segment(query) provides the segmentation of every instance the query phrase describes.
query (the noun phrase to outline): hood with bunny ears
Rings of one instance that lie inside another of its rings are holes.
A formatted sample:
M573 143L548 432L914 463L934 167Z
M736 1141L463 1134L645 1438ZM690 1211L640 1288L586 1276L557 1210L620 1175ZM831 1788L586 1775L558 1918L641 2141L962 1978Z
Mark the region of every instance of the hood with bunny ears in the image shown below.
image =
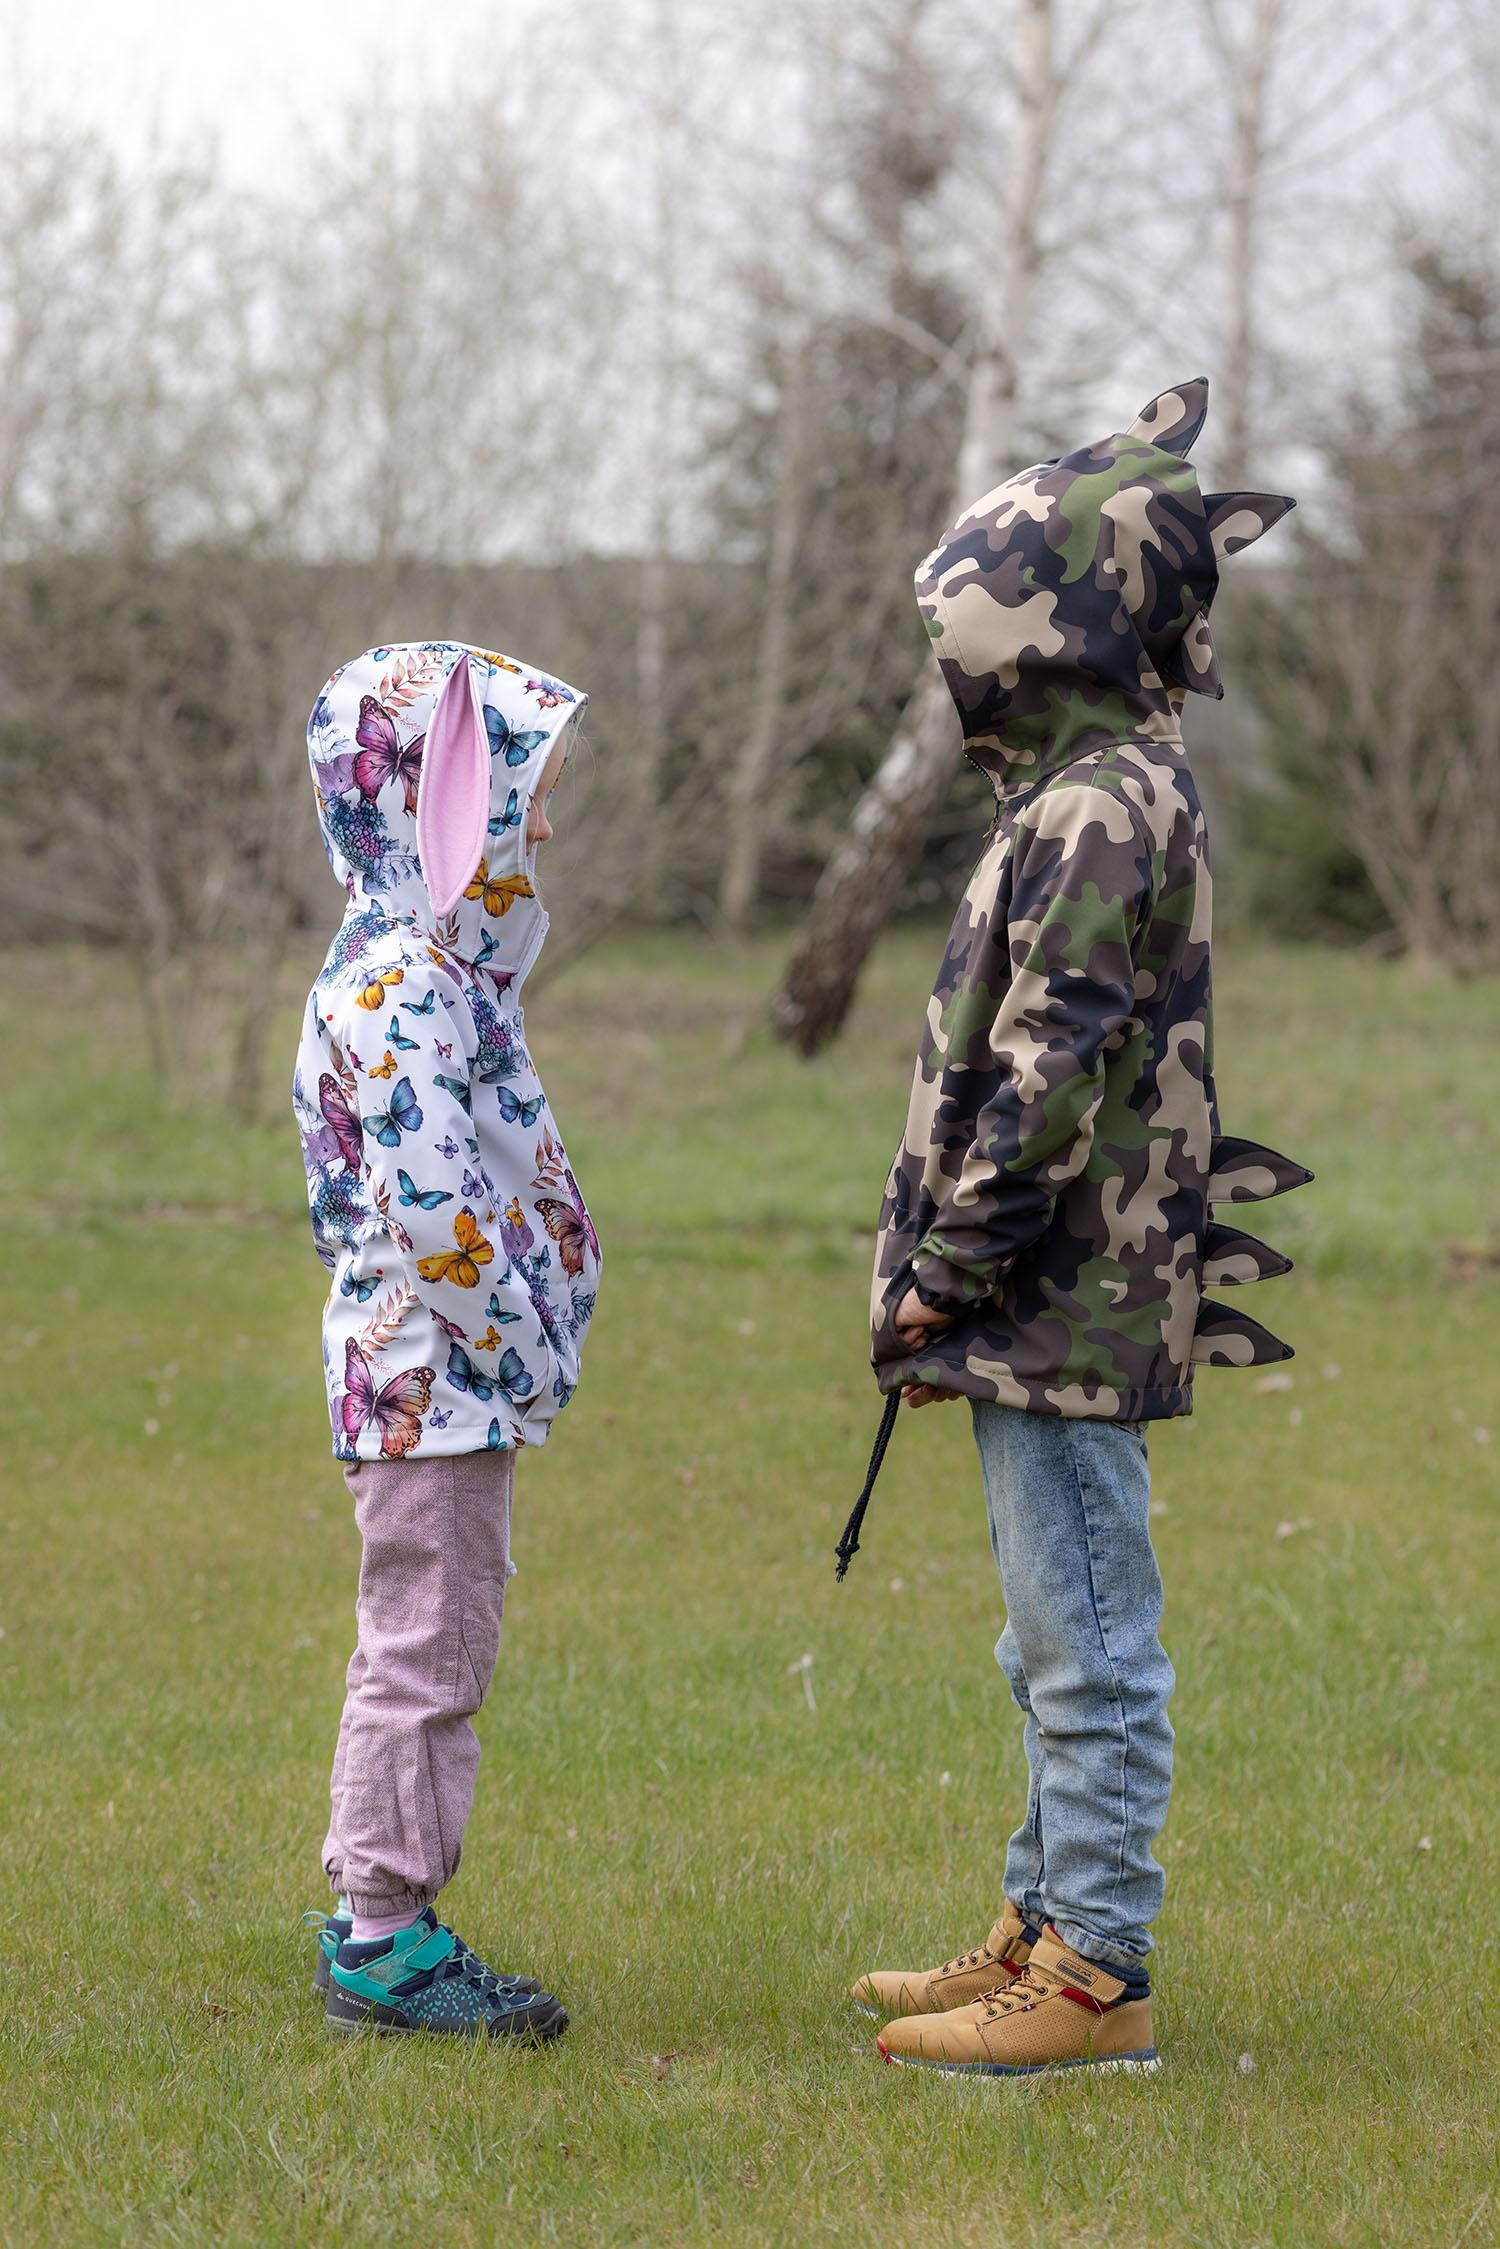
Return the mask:
M319 815L329 859L349 894L345 913L307 1000L293 1083L315 1245L332 1278L323 1318L323 1356L333 1443L341 1459L395 1459L540 1445L574 1392L601 1269L598 1239L526 1039L520 988L547 931L526 839L528 808L582 695L545 672L454 641L374 648L333 674L316 701L307 733Z
M1208 619L1223 560L1256 540L1295 504L1289 497L1257 492L1202 493L1188 455L1205 419L1209 384L1201 377L1159 395L1125 431L1014 475L963 511L915 573L917 597L943 676L961 716L967 753L1005 794L1068 762L1096 742L1140 734L1173 741L1183 694L1223 695Z
M308 726L309 755L325 849L351 900L422 929L460 957L519 977L538 951L547 923L534 889L526 839L528 807L560 736L588 700L579 690L507 656L447 640L376 647L334 672L316 701Z

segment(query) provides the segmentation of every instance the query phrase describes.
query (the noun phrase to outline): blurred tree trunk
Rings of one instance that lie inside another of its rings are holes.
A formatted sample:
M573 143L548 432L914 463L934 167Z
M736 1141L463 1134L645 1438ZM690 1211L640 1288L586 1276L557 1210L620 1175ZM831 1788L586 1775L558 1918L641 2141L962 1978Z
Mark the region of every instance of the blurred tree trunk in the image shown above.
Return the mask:
M1262 181L1266 162L1271 78L1287 10L1287 0L1252 0L1249 24L1237 44L1226 29L1219 0L1210 0L1205 12L1212 40L1229 90L1233 119L1225 199L1227 229L1224 278L1226 328L1223 364L1218 383L1218 478L1230 490L1249 483L1253 417L1262 352L1257 297Z
M867 954L883 926L958 762L960 736L949 695L930 659L923 665L878 770L854 809L847 833L824 869L806 922L771 1009L778 1035L810 1057L838 1033L847 1014ZM1001 479L1014 449L1020 368L1031 328L1043 259L1039 228L1049 139L1060 87L1053 54L1054 0L1020 0L1014 62L1018 109L1007 155L991 286L982 308L955 474L955 509L975 500Z
M809 454L811 340L804 334L789 353L778 418L777 470L749 730L731 773L728 790L728 828L719 899L721 915L732 930L744 930L758 898L769 807L768 794L778 763L779 738L784 727L790 670L798 546L802 528Z
M653 0L650 18L651 125L654 271L646 465L649 513L648 534L640 571L636 663L639 727L632 773L632 813L637 832L634 883L643 890L661 850L657 808L670 734L667 685L679 407L678 251L675 179L681 118L674 0Z

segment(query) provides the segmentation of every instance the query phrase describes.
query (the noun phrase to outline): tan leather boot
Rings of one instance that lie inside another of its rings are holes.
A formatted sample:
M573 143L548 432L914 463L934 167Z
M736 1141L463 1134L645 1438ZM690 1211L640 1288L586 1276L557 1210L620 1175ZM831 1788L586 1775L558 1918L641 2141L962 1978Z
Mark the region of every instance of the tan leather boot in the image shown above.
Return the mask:
M931 1971L875 1971L859 1979L851 1988L851 1996L862 2012L875 2017L937 2014L968 2003L1020 1972L1030 1954L1031 1944L1020 1912L1008 1902L984 1943L970 1952L953 1957Z
M888 2024L876 2043L888 2062L936 2068L951 2074L1018 2076L1053 2069L1084 2067L1153 2071L1161 2065L1153 2042L1151 2000L1121 2001L1122 1981L1069 1948L1049 1929L1040 1937L1021 1973L976 2001L941 2014L914 2013Z

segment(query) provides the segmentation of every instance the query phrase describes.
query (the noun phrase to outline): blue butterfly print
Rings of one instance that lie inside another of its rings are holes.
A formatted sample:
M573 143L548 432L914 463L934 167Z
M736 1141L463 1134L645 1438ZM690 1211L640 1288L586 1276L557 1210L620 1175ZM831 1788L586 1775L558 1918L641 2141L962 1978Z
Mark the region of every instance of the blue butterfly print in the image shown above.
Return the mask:
M499 1090L500 1111L503 1121L510 1123L520 1122L525 1128L533 1125L543 1110L544 1100L541 1095L524 1101L518 1098L510 1088L502 1086Z
M493 705L485 705L484 715L491 756L503 754L507 767L520 767L547 739L546 729L513 730L500 712Z
M430 1428L440 1430L447 1427L452 1418L451 1410L434 1408L430 1413L428 1419Z
M465 1135L465 1144L470 1154L477 1157L479 1151L479 1143L477 1138Z
M425 1211L435 1210L453 1197L451 1191L433 1190L422 1190L416 1187L409 1173L402 1169L398 1169L399 1200L403 1206L416 1206Z
M514 1324L519 1322L522 1315L502 1308L497 1292L492 1292L486 1311L487 1318L496 1325Z
M467 1113L471 1113L471 1096L469 1086L462 1080L450 1075L435 1074L432 1082L436 1086L450 1093L453 1097Z
M482 1174L465 1168L461 1191L465 1199L476 1199L488 1195L489 1191L487 1183Z
M481 932L481 942L475 965L482 967L486 966L489 960L499 949L491 933L487 929Z
M403 1077L398 1081L390 1099L389 1109L364 1117L361 1121L366 1131L372 1131L381 1145L390 1148L400 1147L402 1133L419 1130L424 1119L409 1078Z
M385 1033L386 1042L398 1051L415 1051L419 1042L405 1036L400 1029L398 1016L393 1015Z
M352 1271L345 1276L340 1285L342 1295L355 1297L360 1304L364 1304L380 1285L383 1276L378 1272L372 1277L356 1277Z
M492 817L488 823L488 833L494 836L501 836L508 830L519 826L522 818L518 789L512 786L504 811Z
M453 1388L487 1403L498 1394L513 1400L527 1396L533 1388L533 1379L516 1350L508 1349L493 1368L477 1364L457 1342L450 1342L446 1379Z
M447 1160L451 1160L458 1152L458 1143L454 1141L450 1135L446 1135L443 1141L433 1144L435 1151L439 1153Z
M403 1010L414 1015L429 1016L433 1013L436 999L435 990L429 989L420 1002L404 1001L400 1003Z
M570 1401L574 1393L574 1386L567 1383L563 1377L559 1376L553 1382L552 1393L560 1408L565 1407Z
M500 1451L510 1449L510 1440L503 1432L498 1418L492 1418L487 1435L487 1449L491 1451Z

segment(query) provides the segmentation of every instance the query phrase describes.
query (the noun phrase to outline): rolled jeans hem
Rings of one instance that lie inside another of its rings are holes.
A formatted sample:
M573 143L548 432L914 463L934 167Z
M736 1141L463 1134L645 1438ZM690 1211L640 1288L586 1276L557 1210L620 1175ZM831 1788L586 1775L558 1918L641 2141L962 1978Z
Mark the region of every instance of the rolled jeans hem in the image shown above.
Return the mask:
M1051 1926L1064 1943L1084 1958L1109 1970L1135 1971L1146 1967L1155 1948L1148 1931L1145 1950L1133 1951L1099 1938L1066 1917L1053 1919Z

